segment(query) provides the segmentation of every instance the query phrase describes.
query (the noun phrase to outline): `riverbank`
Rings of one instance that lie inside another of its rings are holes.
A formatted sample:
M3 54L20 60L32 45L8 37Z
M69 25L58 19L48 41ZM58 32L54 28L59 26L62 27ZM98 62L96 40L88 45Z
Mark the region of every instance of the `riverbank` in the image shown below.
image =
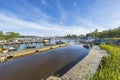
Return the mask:
M104 55L107 55L107 52L104 50L100 49L100 47L98 46L93 46L93 47L89 53L84 59L79 62L72 68L62 76L61 77L57 77L51 76L46 80L83 80L85 78L90 78L91 75L95 74L96 71L101 60ZM53 79L56 78L58 79Z
M29 49L17 51L13 51L8 53L9 54L4 54L0 56L0 62L2 62L6 61L10 59L15 59L20 57L25 56L39 52L45 51L57 48L67 46L70 44L58 44L60 45L55 45L43 47L41 48Z
M105 50L109 53L109 56L105 56L103 57L101 62L99 66L97 71L96 72L94 76L91 80L120 80L120 47L119 46L109 45L100 45L101 48Z

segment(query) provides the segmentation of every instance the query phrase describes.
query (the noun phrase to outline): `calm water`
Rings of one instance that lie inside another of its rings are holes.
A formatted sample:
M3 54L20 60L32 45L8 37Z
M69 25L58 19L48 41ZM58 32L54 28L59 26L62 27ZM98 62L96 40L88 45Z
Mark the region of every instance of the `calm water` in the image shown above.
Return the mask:
M55 74L53 75L59 74L61 76L77 63L79 61L85 57L88 53L90 49L87 49L82 46L84 45L73 45L69 46L63 47L56 49L44 52L38 53L31 55L16 59L17 60L13 60L3 63L0 64L0 80L41 80L41 78L44 78L45 79L51 75ZM72 43L74 41L71 41L71 45Z

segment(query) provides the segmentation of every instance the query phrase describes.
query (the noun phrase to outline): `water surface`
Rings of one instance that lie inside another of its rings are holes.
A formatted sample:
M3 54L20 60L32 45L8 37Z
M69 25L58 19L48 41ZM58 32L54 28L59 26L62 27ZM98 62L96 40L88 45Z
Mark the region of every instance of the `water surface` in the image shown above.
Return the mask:
M24 57L17 59L13 60L3 63L0 64L0 80L41 80L41 78L46 78L53 74L58 74L62 75L73 66L79 61L87 55L89 51L90 50L85 48L81 45L71 45L73 46L68 46L59 48L57 49L51 50L46 52L38 53Z

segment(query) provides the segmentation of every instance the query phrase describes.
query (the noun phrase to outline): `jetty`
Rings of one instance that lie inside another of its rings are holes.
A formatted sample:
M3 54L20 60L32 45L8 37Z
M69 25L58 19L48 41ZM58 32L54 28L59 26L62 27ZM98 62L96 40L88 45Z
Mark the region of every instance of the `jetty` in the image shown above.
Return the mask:
M88 80L89 80L90 77L94 75L98 67L103 56L108 55L108 53L104 50L100 49L100 47L96 45L94 46L93 47L89 53L84 59L80 61L74 66L63 75L61 77L51 76L46 79L49 80L84 80L87 76Z
M54 45L42 47L40 48L28 49L17 51L12 51L6 54L4 54L0 55L0 62L4 62L10 59L14 59L25 56L32 54L34 54L38 52L41 52L49 50L54 49L61 47L67 46L70 44L57 44L59 45Z

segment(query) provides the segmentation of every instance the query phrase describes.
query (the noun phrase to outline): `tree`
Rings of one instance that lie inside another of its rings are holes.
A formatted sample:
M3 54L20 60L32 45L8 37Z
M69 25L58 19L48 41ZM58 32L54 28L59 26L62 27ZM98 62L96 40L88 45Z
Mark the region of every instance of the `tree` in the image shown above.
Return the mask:
M87 36L88 38L91 34L93 38L95 35L95 37L106 38L120 38L120 26L117 28L113 29L105 30L101 32L98 32L97 28L94 32L92 32L85 35Z
M98 29L95 29L94 36L94 37L98 37Z
M0 35L3 35L3 31L0 31Z
M7 32L6 34L9 39L12 40L19 37L21 35L19 33L11 32Z
M0 31L0 40L3 40L4 36L3 37L3 33L4 32Z

